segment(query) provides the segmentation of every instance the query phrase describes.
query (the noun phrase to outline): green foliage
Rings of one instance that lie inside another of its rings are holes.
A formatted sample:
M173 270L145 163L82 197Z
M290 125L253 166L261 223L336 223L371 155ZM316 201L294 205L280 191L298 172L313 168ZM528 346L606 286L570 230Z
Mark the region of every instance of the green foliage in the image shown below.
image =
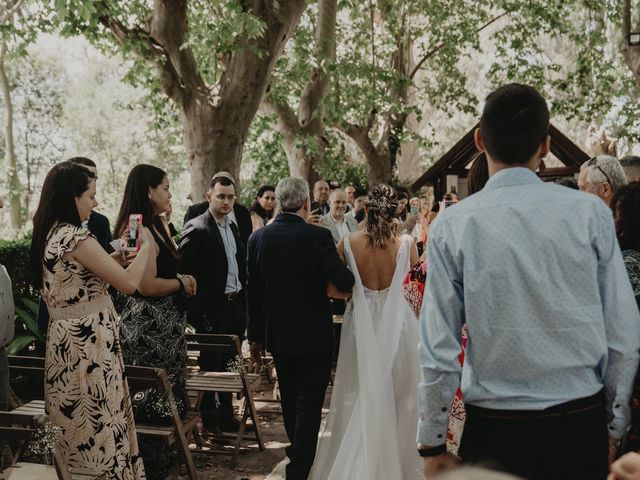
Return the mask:
M250 172L248 179L243 180L240 198L242 204L249 207L256 196L258 190L261 185L271 185L275 186L280 179L290 175L286 156L282 148L282 141L281 134L273 130L272 121L269 117L258 115L252 125L245 149L244 160L245 172Z
M30 351L35 350L42 354L45 347L45 336L46 332L41 332L38 327L36 320L39 306L36 302L27 298L19 298L16 302L16 330L17 334L12 342L7 347L8 353L13 355L17 354L26 349Z
M0 240L0 264L4 265L12 281L14 299L24 298L34 300L38 298L39 294L33 290L30 269L30 252L31 238L25 238L18 240Z

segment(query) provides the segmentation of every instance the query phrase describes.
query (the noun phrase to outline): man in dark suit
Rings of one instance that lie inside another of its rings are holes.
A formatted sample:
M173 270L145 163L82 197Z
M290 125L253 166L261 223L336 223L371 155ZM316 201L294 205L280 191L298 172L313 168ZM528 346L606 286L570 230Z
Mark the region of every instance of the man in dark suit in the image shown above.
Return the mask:
M241 240L237 226L229 219L236 196L234 183L228 177L217 175L211 180L207 194L209 208L205 212L189 221L185 225L179 245L181 273L193 275L197 279L198 291L190 300L188 320L199 333L232 334L239 336L242 342L246 325L246 302L244 288L246 272L245 263L245 246ZM204 427L211 431L218 430L237 431L239 423L233 414L232 397L230 393L218 393L219 409L215 407L214 394L206 393L203 398L202 415ZM213 371L225 371L230 357L203 354L200 358L200 364L203 369Z
M290 461L286 468L286 477L290 480L306 479L314 460L324 398L330 375L334 345L332 317L327 292L328 283L332 283L340 292L350 292L354 284L354 277L339 258L330 231L306 222L310 207L309 190L306 181L300 178L284 178L276 186L276 196L281 212L270 225L256 231L249 239L247 262L247 285L249 304L248 336L253 357L257 358L264 347L273 354L278 376L285 427L291 444L286 451Z
M238 228L241 241L246 246L253 229L249 210L244 206L236 202L233 205L233 211L229 214L232 222L234 222ZM185 225L190 220L206 212L209 207L209 201L205 201L189 206L185 215L183 225ZM228 172L224 171L220 171L213 176L212 180L219 176L223 176L229 179L235 186L235 181L232 175Z

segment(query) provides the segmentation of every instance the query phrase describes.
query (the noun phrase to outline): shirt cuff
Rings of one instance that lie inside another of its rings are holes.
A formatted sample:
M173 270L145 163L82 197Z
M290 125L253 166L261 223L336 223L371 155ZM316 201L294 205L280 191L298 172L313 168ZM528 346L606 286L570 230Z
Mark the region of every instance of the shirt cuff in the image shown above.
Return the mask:
M437 446L446 443L447 438L448 418L448 414L445 414L444 421L440 420L435 422L420 418L418 422L417 443L429 446Z

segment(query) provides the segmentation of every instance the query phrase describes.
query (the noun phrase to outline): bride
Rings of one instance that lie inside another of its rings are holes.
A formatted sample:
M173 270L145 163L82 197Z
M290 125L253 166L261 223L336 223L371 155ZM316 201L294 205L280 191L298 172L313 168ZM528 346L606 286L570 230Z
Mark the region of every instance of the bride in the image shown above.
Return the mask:
M356 280L352 299L345 313L341 337L341 345L328 419L320 438L316 459L310 475L311 480L356 480L421 479L419 458L415 451L418 413L416 395L419 378L418 325L416 318L402 294L402 282L410 267L418 261L417 248L409 235L398 236L396 216L397 201L395 191L385 184L374 188L368 198L368 209L363 229L346 237L338 247L338 252L353 272Z

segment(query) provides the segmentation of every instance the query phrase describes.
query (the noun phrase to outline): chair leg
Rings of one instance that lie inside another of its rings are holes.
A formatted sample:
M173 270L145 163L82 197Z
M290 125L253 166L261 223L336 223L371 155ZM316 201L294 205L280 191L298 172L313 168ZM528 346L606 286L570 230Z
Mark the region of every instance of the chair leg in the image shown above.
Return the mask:
M258 419L257 411L253 400L252 393L254 392L249 392L245 397L245 411L248 411L252 421L254 428L255 435L259 446L259 451L265 450L265 448L259 424Z
M248 403L246 395L243 400L242 409L242 416L239 428L235 447L232 459L232 463L234 466L237 462L239 454L239 450L243 439L246 426L247 420L249 416L249 412L247 407Z

